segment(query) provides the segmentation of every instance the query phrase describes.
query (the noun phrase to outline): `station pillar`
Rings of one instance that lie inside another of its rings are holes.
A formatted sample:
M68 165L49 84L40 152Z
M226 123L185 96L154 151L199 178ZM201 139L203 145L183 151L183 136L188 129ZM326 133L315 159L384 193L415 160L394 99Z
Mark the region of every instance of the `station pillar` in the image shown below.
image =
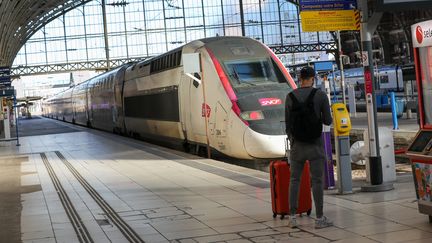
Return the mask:
M375 87L376 81L374 75L374 63L372 49L372 36L376 29L382 16L382 12L375 12L369 19L368 1L358 0L358 5L361 11L361 32L362 56L364 70L366 101L368 124L368 128L369 140L364 142L369 145L370 154L368 158L370 166L370 175L371 179L370 184L363 185L361 188L362 191L367 191L372 192L389 190L393 189L393 184L383 184L382 160L380 155L376 105L375 94Z

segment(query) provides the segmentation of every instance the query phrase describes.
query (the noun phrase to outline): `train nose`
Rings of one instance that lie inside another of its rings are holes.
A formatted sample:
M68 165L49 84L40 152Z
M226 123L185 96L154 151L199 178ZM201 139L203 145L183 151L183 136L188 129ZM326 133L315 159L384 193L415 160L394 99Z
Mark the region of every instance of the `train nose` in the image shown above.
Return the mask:
M256 132L249 128L245 130L243 142L244 140L244 146L246 151L251 157L258 158L266 159L273 158L281 158L286 156L286 135L267 135Z

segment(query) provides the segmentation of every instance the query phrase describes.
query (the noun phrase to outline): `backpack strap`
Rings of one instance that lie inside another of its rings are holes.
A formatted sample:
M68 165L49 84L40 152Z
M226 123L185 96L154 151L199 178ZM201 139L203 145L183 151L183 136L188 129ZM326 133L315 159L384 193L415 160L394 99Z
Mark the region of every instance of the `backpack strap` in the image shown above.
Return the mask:
M319 89L313 88L308 97L306 100L306 103L309 104L313 103L313 99L315 95L318 90Z
M297 98L295 96L293 92L291 92L290 94L289 92L289 97L290 97L293 103L293 106L298 106L299 102Z

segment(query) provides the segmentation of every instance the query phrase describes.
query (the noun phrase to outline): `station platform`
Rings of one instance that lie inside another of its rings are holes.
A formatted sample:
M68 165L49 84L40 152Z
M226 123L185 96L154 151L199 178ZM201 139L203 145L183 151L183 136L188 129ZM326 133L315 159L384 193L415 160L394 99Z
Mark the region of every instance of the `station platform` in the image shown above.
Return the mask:
M400 175L394 185L395 190L376 193L360 193L361 180L356 182L355 194L338 196L334 190L326 191L324 209L325 215L334 221L335 226L318 230L314 229L314 208L311 216L298 217L299 229L287 228L288 220L272 219L269 177L268 173L209 159L205 159L166 148L116 135L47 119L42 118L31 121L47 127L37 132L33 131L20 138L20 146L16 146L16 141L0 142L0 205L1 209L0 242L186 242L337 242L363 243L374 242L432 242L432 226L425 215L418 213L415 192L411 174ZM59 129L49 135L51 129Z

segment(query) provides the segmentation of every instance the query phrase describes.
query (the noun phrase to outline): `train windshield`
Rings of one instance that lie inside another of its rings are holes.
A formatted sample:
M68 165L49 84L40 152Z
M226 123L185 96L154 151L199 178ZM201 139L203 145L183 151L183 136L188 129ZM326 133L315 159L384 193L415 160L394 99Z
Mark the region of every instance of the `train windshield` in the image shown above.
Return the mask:
M244 61L246 60L234 61L226 61L224 64L228 75L234 87L251 86L266 84L283 83L287 83L285 79L275 63L270 59L261 59L257 60L252 60Z

